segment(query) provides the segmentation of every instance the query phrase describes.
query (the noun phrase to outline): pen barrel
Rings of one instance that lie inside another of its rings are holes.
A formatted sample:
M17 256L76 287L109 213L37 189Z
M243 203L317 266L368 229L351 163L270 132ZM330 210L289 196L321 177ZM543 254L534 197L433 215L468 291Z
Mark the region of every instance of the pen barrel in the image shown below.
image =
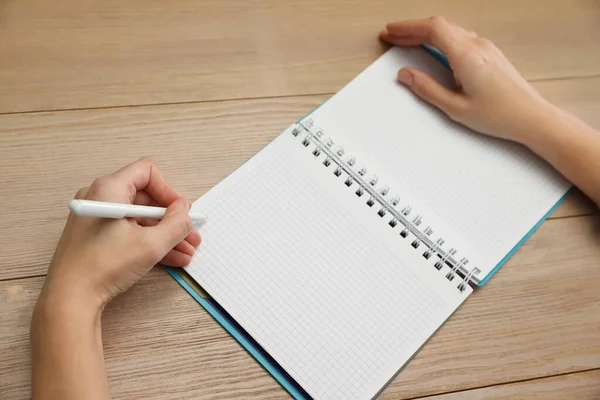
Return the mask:
M142 218L161 219L165 216L166 209L160 207L144 206L125 204L120 204L105 202L82 200L72 200L69 204L69 209L75 214L81 216L92 216L104 218L113 218L113 219L129 217L134 218Z

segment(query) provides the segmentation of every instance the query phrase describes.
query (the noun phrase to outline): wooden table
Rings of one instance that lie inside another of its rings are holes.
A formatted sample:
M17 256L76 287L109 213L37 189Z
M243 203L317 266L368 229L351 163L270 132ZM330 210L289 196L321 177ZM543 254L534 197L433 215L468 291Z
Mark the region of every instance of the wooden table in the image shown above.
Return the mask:
M441 14L497 42L527 78L548 98L600 128L600 3L589 0L506 0L502 1L454 0L303 1L296 4L280 1L104 0L0 1L0 291L0 398L23 399L30 394L28 329L31 312L67 213L66 204L79 187L141 156L152 156L175 186L195 200L291 123L328 98L385 50L375 37L388 19ZM477 290L384 393L381 399L536 398L600 399L600 229L593 205L577 192L567 200L483 289ZM161 269L157 269L135 287L112 302L103 315L104 344L112 392L115 398L273 399L289 396L252 358Z

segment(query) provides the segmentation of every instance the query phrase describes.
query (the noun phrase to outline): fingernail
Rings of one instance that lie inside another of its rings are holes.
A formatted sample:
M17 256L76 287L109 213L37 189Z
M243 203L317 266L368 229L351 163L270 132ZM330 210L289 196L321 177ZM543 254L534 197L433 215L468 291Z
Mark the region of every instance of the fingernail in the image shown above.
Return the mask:
M413 74L409 71L405 69L403 69L398 72L398 81L405 85L409 87L414 83L414 78Z

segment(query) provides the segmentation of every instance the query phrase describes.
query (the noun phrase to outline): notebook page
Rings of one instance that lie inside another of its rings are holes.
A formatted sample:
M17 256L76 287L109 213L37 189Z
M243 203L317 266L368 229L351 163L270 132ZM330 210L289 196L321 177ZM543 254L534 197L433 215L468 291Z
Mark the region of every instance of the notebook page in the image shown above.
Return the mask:
M380 182L386 182L407 203L429 220L434 229L470 260L470 264L482 270L478 278L483 279L554 205L559 201L571 185L546 163L521 145L483 136L454 123L440 112L417 98L407 89L396 81L397 71L404 66L412 66L424 70L448 86L452 85L451 74L420 48L407 49L393 48L384 55L311 115L315 122L359 160L380 176Z
M409 244L411 239L402 239L397 228L390 227L385 219L377 216L377 209L369 207L343 183L344 176L338 177L287 131L195 203L194 209L202 210L209 218L199 229L204 241L186 270L314 399L370 399L379 391L453 312L471 292L471 287L461 293L456 287L460 279L449 282L444 276L448 269L439 272Z

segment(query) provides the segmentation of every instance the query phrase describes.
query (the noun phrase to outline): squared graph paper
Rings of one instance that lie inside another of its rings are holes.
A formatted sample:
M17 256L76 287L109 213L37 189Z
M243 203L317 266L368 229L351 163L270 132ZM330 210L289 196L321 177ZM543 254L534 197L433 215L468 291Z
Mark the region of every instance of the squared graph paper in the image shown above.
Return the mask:
M208 201L197 202L209 220L200 230L204 240L187 271L314 399L360 399L373 397L379 390L464 300L464 295L449 296L437 292L423 279L406 266L397 251L392 251L362 225L292 157L282 151L270 154L260 162L242 166L231 178L235 182L222 189L217 186ZM306 150L306 162L317 162ZM342 182L338 182L337 191L345 188Z

